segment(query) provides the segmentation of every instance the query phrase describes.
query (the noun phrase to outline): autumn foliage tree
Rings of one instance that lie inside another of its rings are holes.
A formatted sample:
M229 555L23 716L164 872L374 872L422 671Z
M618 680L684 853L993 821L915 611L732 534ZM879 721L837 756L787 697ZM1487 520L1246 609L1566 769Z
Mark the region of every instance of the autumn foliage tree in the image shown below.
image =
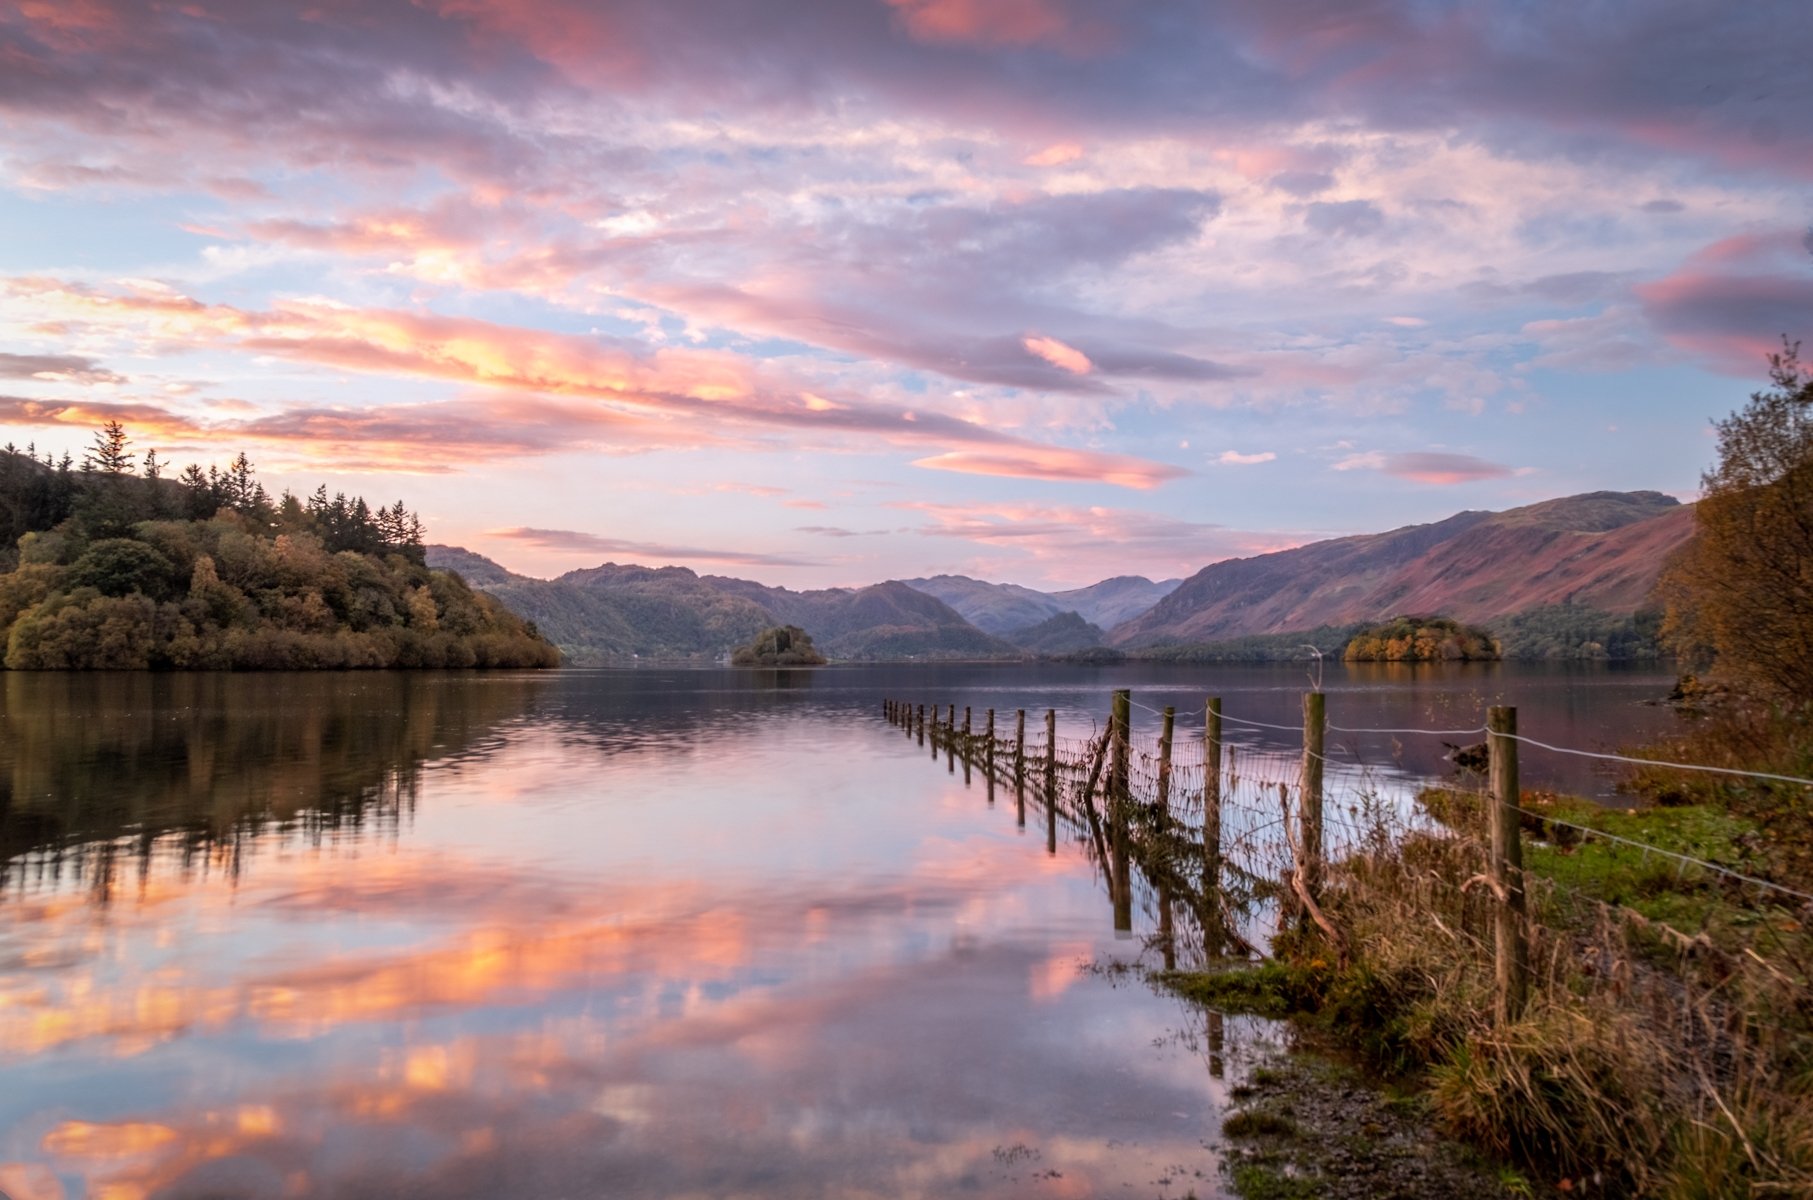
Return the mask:
M1753 394L1746 406L1716 424L1719 460L1702 478L1703 496L1696 509L1698 536L1678 555L1664 575L1665 635L1686 660L1711 664L1718 678L1745 696L1776 703L1803 703L1813 700L1813 377L1798 359L1798 343L1785 343L1783 353L1771 356L1770 387Z

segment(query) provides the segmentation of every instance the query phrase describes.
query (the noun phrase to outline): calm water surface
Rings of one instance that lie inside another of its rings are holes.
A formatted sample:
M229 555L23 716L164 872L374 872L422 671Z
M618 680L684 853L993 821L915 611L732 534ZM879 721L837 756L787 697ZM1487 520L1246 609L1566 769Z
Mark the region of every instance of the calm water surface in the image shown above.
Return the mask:
M1268 1033L1249 1021L1215 1022L1090 965L1139 957L1146 928L1117 940L1105 888L1067 830L1049 852L1040 811L965 782L879 716L883 696L1003 710L1058 708L1061 734L1083 736L1119 685L1142 703L1194 712L1212 691L1230 714L1287 726L1298 718L1301 669L924 667L757 674L709 671L229 676L6 675L0 723L0 1190L15 1200L86 1197L1077 1196L1212 1196L1225 1079ZM1667 727L1668 711L1640 704L1668 687L1654 672L1329 670L1331 721L1356 726L1472 726L1487 702L1518 702L1526 733L1586 748L1616 747ZM1403 780L1442 773L1439 740L1355 734L1340 753ZM1525 778L1590 793L1607 785L1588 763L1535 760ZM1246 728L1243 745L1289 750L1287 732Z

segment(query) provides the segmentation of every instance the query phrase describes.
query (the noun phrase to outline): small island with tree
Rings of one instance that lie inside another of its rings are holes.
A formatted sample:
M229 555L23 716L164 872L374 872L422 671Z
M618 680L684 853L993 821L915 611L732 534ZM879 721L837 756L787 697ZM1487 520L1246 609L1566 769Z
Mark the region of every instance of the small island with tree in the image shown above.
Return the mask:
M764 631L754 641L735 650L731 659L732 665L766 667L821 666L827 663L827 658L814 647L811 636L797 626L778 626Z
M1495 661L1501 658L1500 646L1489 632L1447 618L1402 616L1389 622L1358 633L1347 644L1342 657L1347 662L1418 662Z

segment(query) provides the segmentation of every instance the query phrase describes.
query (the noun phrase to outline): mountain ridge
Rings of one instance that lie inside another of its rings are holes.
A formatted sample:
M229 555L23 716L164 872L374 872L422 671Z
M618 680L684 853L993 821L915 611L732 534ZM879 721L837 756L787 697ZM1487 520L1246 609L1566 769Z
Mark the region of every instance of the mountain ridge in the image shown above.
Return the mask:
M1422 615L1487 625L1550 609L1627 618L1651 601L1664 560L1694 534L1693 508L1658 491L1596 491L1498 511L1466 510L1432 522L1326 540L1268 554L1216 562L1180 581L1118 576L1057 594L951 574L805 592L673 566L604 563L543 580L522 576L461 547L429 546L430 564L455 570L538 625L577 663L637 658L716 658L778 623L805 628L828 654L841 659L1004 658L1073 653L1103 645L1134 653Z
M1547 606L1571 604L1621 616L1635 612L1651 597L1665 558L1693 535L1692 507L1660 492L1588 492L1497 512L1467 511L1436 522L1317 542L1287 550L1208 565L1144 613L1108 631L1110 644L1128 649L1163 644L1189 644L1390 618L1401 614L1440 615L1476 624Z

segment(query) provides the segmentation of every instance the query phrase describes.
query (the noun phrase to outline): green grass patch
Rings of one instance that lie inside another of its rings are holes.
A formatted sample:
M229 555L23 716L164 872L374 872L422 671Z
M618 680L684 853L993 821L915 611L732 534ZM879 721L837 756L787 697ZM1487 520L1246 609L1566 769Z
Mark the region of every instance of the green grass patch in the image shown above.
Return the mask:
M1319 1181L1311 1177L1289 1174L1279 1167L1270 1163L1248 1162L1236 1166L1231 1173L1231 1179L1235 1192L1245 1200L1314 1200L1324 1193Z
M1167 972L1154 975L1154 981L1187 999L1222 1012L1248 1014L1278 1019L1297 1013L1315 1012L1321 1007L1329 972L1320 968L1270 961L1252 967L1204 972Z

